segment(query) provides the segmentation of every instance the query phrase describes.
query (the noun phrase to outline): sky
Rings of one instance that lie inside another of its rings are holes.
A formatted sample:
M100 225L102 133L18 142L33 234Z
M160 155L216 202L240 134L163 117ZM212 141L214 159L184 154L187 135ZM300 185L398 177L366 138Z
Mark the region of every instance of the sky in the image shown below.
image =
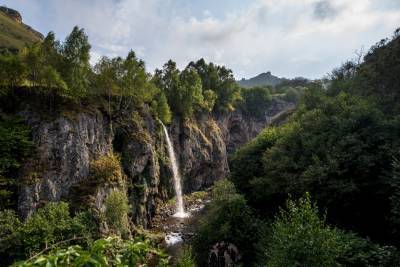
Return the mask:
M183 68L191 61L202 58L232 69L236 79L253 77L263 72L271 71L274 75L291 78L300 76L313 79L322 77L349 59L355 58L359 52L367 51L369 47L384 38L391 36L396 28L400 27L400 0L0 0L0 4L16 9L21 12L24 22L44 34L53 31L59 40L64 40L75 25L83 27L88 35L92 46L91 60L93 64L102 56L126 56L131 49L146 62L147 69L150 73L156 68L161 68L164 63L171 59L177 62L179 67Z

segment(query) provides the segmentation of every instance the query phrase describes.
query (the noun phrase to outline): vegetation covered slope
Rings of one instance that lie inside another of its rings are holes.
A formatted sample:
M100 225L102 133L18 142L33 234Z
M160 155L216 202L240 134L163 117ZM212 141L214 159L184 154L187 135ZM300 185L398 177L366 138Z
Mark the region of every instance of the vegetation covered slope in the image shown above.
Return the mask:
M215 201L211 205L212 215L201 229L194 246L199 262L204 265L204 248L209 247L222 240L234 243L243 254L244 266L399 266L400 200L399 182L400 134L399 96L400 38L399 29L391 39L383 40L369 50L361 63L349 62L332 72L327 90L317 83L306 89L299 108L284 126L265 129L258 137L235 153L230 162L232 185L218 185L218 199L224 199L222 204ZM241 236L243 229L251 229L258 225L258 233ZM228 216L217 207L230 211Z
M40 35L30 28L22 23L15 21L2 11L0 9L0 51L6 49L10 51L15 52L19 50L28 45L41 41Z

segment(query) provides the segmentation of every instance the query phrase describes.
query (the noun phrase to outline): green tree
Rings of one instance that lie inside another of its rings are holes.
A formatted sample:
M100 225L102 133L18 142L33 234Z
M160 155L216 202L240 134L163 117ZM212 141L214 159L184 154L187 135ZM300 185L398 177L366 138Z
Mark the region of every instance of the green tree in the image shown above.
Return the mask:
M180 74L180 86L175 89L177 89L174 94L176 100L179 105L177 104L175 108L179 114L180 114L184 117L188 117L192 116L195 111L199 111L203 104L202 86L200 78L195 69L187 68Z
M1 212L0 229L1 239L7 241L7 243L1 242L0 249L0 256L5 259L14 260L29 257L43 249L65 240L81 238L83 245L92 235L91 229L85 224L84 216L80 214L74 217L70 216L68 204L63 202L57 203L49 202L44 207L39 209L28 218L25 223L21 223L15 213L8 211Z
M217 111L226 112L233 111L238 102L241 100L240 89L236 82L234 78L231 70L226 68L223 66L218 66L211 63L207 64L204 59L201 59L196 62L189 63L188 67L196 69L197 72L201 79L203 91L208 90L214 91L217 97L216 102L214 106L214 110Z
M172 118L172 114L169 106L167 100L166 95L165 97L164 93L160 93L158 97L157 101L154 101L152 106L156 113L158 117L164 124L168 124L171 122Z
M256 228L256 222L249 207L246 205L246 201L243 196L237 193L235 187L231 182L225 180L216 183L212 191L212 201L209 206L207 215L203 222L200 226L198 232L193 241L193 249L197 263L201 266L207 266L210 248L217 243L223 241L236 245L243 257L243 262L244 266L248 266L253 259L254 255L254 243L248 240L255 240Z
M204 99L202 107L207 111L210 112L212 111L215 105L217 98L218 98L215 92L211 90L205 90L204 89L203 94Z
M265 113L267 109L270 105L272 98L268 88L264 87L253 87L255 88L243 89L241 90L241 94L243 98L243 103L242 107L249 115L254 116L258 118L262 118L265 117Z
M180 104L178 98L176 94L180 87L180 71L176 68L176 63L170 60L164 65L162 70L157 69L153 78L154 84L164 93L167 98L169 104L172 111L175 112Z
M15 241L18 237L18 230L22 224L20 220L16 214L15 211L6 209L4 210L0 210L0 257L2 260L2 264L6 265L6 264L11 262L16 259L14 257L15 247L12 247L15 245Z
M265 254L266 261L265 266L283 267L286 266L312 266L319 267L338 266L338 260L347 252L348 248L347 244L342 241L340 232L336 229L326 225L324 217L320 218L318 214L318 210L316 205L311 203L310 197L307 193L305 196L297 201L289 200L286 205L286 209L279 212L271 226L271 234L269 238L269 245L266 249Z
M25 78L26 70L23 65L18 56L10 54L0 55L0 87L4 88L3 90L5 93L7 88L14 88L22 83Z
M91 70L89 62L90 56L90 49L91 47L88 41L88 38L83 29L75 26L72 31L67 37L61 49L61 54L63 57L63 65L61 71L61 75L64 79L70 90L69 95L74 98L78 99L87 95L89 87L89 78Z
M391 189L387 182L387 172L392 168L389 160L400 146L399 141L398 121L386 120L383 114L374 103L359 97L342 93L335 97L327 97L318 90L314 93L306 92L302 105L287 124L279 128L279 134L276 139L270 139L263 133L257 139L238 151L231 161L231 178L240 191L244 193L251 206L270 215L284 202L287 193L300 197L304 192L309 191L316 197L321 206L329 210L328 221L349 229L357 229L360 233L375 237L391 237L391 231L388 225ZM369 224L364 224L367 219Z
M128 96L132 96L140 103L150 103L153 99L156 93L156 90L153 84L149 83L149 78L145 70L145 66L144 61L138 59L133 51L130 51L127 56L124 62L123 67L124 74L122 77L122 84L123 94Z

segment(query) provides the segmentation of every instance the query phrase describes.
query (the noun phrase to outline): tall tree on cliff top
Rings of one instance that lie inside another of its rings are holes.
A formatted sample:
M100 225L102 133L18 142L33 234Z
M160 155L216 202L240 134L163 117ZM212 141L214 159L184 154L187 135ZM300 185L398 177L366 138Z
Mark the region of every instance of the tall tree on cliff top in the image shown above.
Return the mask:
M195 68L202 81L203 91L210 90L214 91L216 95L216 100L214 108L214 111L225 112L233 111L237 102L241 99L240 90L234 78L231 70L226 68L223 66L219 66L212 63L207 64L204 59L201 59L196 62L190 62L189 67Z
M90 49L91 47L88 41L88 36L85 34L84 29L75 26L70 34L66 39L61 51L64 58L63 66L62 71L62 75L71 91L71 97L78 98L86 96L88 92L89 83L90 67L89 61L90 57Z

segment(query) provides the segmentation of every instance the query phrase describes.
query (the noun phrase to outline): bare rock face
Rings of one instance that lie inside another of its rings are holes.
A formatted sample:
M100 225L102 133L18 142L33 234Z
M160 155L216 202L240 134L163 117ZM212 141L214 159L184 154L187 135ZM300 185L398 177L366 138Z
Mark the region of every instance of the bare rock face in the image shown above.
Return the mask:
M112 134L109 130L108 123L101 114L90 115L82 113L78 115L74 121L61 117L51 122L41 121L26 113L28 124L32 125L32 138L37 148L36 157L31 160L34 162L28 162L24 172L23 185L20 190L19 199L19 210L24 217L29 216L31 212L45 202L52 201L58 201L68 198L70 188L88 177L89 173L89 166L90 158L106 154L111 148Z
M181 122L176 120L172 127L173 137L177 153L180 160L183 180L183 187L185 192L197 191L209 187L216 181L225 178L229 172L226 148L220 129L215 120L210 116L205 115L199 118Z

